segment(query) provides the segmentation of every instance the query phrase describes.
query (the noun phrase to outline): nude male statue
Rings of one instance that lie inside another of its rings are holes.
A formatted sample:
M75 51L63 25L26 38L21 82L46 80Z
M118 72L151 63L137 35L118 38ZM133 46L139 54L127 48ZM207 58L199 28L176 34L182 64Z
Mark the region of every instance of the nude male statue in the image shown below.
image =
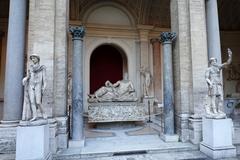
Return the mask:
M221 75L221 70L227 66L232 62L232 52L228 47L228 61L222 64L217 64L217 59L215 58L210 58L209 62L210 66L207 69L205 73L205 78L208 85L208 101L209 101L205 108L206 112L208 118L225 118L226 116L226 114L222 111L219 109L223 107L223 95Z
M152 79L151 72L150 73L149 69L145 68L141 67L143 68L140 68L140 73L143 75L144 79L143 87L144 91L144 96L149 96L149 90L151 83Z
M39 62L40 62L40 58L38 55L34 54L32 54L31 56L30 54L30 59L32 62L32 64L31 64L26 77L22 80L22 82L25 88L24 102L23 111L22 120L26 121L27 120L33 121L37 119L38 118L37 111L39 109L41 113L43 118L46 119L47 117L43 110L42 105L42 97L44 92L46 88L46 68L44 65L40 65ZM31 120L30 118L31 116Z

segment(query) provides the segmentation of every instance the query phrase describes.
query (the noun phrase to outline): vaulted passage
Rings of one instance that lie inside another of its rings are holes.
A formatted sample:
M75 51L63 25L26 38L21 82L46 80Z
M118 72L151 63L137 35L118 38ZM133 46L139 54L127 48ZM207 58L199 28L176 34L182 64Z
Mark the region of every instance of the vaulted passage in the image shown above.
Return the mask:
M104 85L104 83L108 80L113 83L123 78L123 57L118 49L113 46L109 45L103 45L101 46L100 46L94 50L91 56L90 63L90 93L94 93L97 89Z

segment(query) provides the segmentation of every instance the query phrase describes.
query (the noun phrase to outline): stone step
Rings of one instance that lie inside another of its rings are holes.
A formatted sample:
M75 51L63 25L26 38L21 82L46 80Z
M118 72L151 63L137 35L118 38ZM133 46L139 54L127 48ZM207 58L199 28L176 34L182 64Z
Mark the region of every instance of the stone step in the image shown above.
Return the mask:
M135 153L133 152L129 152L124 155L108 155L110 156L96 155L91 157L83 157L80 155L67 155L69 156L58 155L54 157L54 160L97 160L162 160L160 159L165 160L210 160L208 157L199 151L181 151L177 152L172 150L173 151L166 152L162 152L158 153L158 152L153 153L139 152L135 152L137 154L133 154Z
M183 144L177 143L172 143L172 146L171 144L156 148L152 148L146 149L142 148L130 149L123 150L115 152L113 151L107 151L99 153L97 152L85 152L85 153L79 149L74 148L70 148L55 155L54 154L54 159L57 160L76 160L81 159L88 160L86 159L99 160L103 160L107 159L112 160L111 158L120 157L129 157L134 156L132 157L139 155L140 157L143 156L143 157L147 155L157 155L161 156L162 155L167 156L167 155L171 156L177 154L189 155L190 159L193 159L195 154L195 158L206 158L206 156L200 152L198 150L198 146L190 144L191 143L181 143ZM181 158L182 156L178 157Z

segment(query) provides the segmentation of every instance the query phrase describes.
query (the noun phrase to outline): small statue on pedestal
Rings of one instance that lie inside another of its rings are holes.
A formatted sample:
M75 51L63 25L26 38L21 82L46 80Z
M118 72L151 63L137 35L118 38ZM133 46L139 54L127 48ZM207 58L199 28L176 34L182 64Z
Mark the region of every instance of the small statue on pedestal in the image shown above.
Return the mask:
M228 61L222 64L217 64L217 59L215 58L210 58L209 62L210 66L207 69L205 73L205 77L208 87L208 94L207 98L208 100L206 106L205 104L206 117L209 118L217 119L226 118L226 114L222 111L221 112L221 108L223 108L223 92L221 74L221 70L227 66L232 62L232 51L228 48Z
M147 68L141 67L140 69L140 73L143 75L144 79L143 87L144 97L148 97L149 95L149 91L152 80L152 78L150 70Z
M22 122L26 122L27 121L30 123L34 121L38 120L38 109L40 110L43 119L47 119L47 117L43 109L42 104L42 100L43 94L46 88L46 68L44 65L40 65L39 62L40 62L40 58L37 54L32 54L31 56L30 54L30 59L32 62L27 73L27 76L23 78L22 82L24 86L24 100L22 118Z

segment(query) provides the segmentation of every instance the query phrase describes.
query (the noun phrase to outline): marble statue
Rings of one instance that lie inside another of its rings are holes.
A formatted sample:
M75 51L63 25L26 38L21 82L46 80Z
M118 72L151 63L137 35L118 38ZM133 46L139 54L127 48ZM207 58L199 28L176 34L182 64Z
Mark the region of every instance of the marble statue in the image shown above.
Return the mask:
M144 91L144 95L145 97L149 96L149 91L152 79L151 73L149 69L142 67L140 69L140 73L143 75L144 79L143 87Z
M32 63L30 66L26 77L23 78L22 82L24 86L24 100L22 117L22 121L31 121L29 122L35 121L39 118L38 115L38 111L39 109L42 115L42 118L46 119L47 117L43 109L42 104L42 97L44 92L46 88L46 68L44 65L40 65L40 58L37 54L33 54L29 56Z
M137 100L134 87L132 82L129 79L128 81L128 76L126 72L124 75L124 79L116 82L117 83L112 84L110 81L106 81L105 84L105 86L100 87L96 92L95 90L94 94L89 95L88 101L91 102L105 102L124 101L137 101Z
M205 73L205 78L208 86L208 90L207 103L205 106L206 116L207 118L211 118L215 119L224 118L226 117L226 115L222 110L221 112L221 108L223 108L223 92L221 74L221 70L229 65L232 61L232 51L228 48L228 61L222 64L217 64L217 59L215 58L210 58L209 62L210 66L207 69Z

